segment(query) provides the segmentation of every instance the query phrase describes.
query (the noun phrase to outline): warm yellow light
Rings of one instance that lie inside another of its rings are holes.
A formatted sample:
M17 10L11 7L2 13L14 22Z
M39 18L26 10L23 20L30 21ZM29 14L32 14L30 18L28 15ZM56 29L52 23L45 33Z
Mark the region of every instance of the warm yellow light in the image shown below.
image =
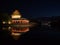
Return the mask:
M11 24L11 21L9 21L8 24Z
M12 15L12 18L21 18L21 15L19 11L17 10L15 10Z
M18 40L20 37L21 33L13 33L12 31L12 37L16 40Z
M5 24L7 22L3 21L2 23Z
M29 20L25 21L29 23Z
M12 33L12 35L13 35L17 36L22 34L18 33Z
M21 16L19 15L13 15L12 18L21 18Z
M24 20L24 22L29 23L29 20Z
M12 15L20 15L20 12L17 10L15 10Z

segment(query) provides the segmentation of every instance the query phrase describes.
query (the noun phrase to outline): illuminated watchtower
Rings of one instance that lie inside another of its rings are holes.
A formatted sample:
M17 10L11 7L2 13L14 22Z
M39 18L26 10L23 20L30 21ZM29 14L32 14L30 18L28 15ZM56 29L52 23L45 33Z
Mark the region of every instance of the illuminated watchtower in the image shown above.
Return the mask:
M29 27L32 27L33 26L36 24L34 22L31 22L27 19L26 18L23 18L21 17L21 13L18 10L16 10L12 14L9 20L6 22L6 21L1 22L5 25L4 27L2 28L3 30L7 30L11 32L11 34L13 36L14 39L18 39L20 35L29 31ZM5 28L5 26L7 27ZM5 24L6 24L6 25Z
M21 18L21 15L19 11L17 10L15 10L11 16L12 20L13 19Z
M21 18L21 15L18 10L15 10L11 16L12 29L11 29L12 34L11 35L15 36L14 38L17 38L18 36L21 35L21 33L23 33L29 31L29 27L27 25L29 24L29 20L26 19L24 18ZM17 37L16 36L17 36Z

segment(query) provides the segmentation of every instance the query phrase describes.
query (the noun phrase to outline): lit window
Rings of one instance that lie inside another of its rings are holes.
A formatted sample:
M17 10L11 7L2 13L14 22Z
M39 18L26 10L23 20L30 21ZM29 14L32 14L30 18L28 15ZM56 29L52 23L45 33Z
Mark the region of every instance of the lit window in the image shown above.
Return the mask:
M3 21L2 23L5 24L7 22Z
M9 24L11 24L10 20L8 23Z
M21 18L21 16L19 15L12 15L12 18Z

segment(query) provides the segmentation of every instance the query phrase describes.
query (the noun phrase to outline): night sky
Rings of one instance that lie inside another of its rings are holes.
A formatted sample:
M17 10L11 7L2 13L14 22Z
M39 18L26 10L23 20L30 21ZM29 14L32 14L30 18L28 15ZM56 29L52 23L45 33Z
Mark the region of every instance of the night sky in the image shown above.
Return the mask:
M24 17L34 18L38 17L47 16L60 16L60 2L55 0L56 1L53 1L49 0L51 1L41 0L43 1L37 0L27 0L23 1L23 0L14 1L8 0L4 0L6 1L0 1L0 12L1 12L5 13L3 12L7 13L11 13L16 9L18 9Z
M0 13L8 13L11 14L16 9L20 11L23 17L26 17L26 18L38 18L38 17L45 17L45 16L51 17L51 16L60 16L60 2L55 0L53 1L53 0L52 1L51 0L50 1L48 0L47 2L46 0L42 0L41 2L40 0L25 0L24 2L23 0L18 0L16 1L15 0L13 1L13 0L4 0L4 1L0 1ZM60 41L60 32L55 32L53 31L53 32L48 32L48 29L45 29L43 28L45 30L47 30L47 32L44 32L42 31L42 32L40 32L40 29L35 29L30 32L29 32L29 34L26 35L29 35L28 37L30 36L33 37L33 38L36 37L36 38L40 38L38 40L42 38L43 40L45 39L46 42L46 39L45 38L47 38L48 39L48 42L47 43L51 41L55 43L55 42L57 42L58 40ZM44 41L41 40L42 42ZM53 29L52 29L53 30ZM2 35L2 34L1 35ZM53 41L52 40L53 40ZM54 42L55 41L55 42ZM20 42L19 43L20 43Z

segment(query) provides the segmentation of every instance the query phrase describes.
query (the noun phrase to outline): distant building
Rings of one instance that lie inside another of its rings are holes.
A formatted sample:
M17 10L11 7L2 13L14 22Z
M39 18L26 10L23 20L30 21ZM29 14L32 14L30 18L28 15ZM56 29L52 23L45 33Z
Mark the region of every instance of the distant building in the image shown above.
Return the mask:
M21 33L24 33L26 32L29 31L29 27L26 26L27 24L29 24L29 20L25 18L21 18L21 15L20 12L18 10L15 10L11 16L11 24L12 24L12 29L11 29L11 32L12 34L10 34L14 36L14 38L16 37L17 38ZM17 36L17 37L16 36Z
M29 27L31 27L35 26L36 23L32 22L29 22L31 21L25 18L22 18L22 17L19 11L17 10L15 10L12 14L8 20L9 21L5 21L1 22L4 24L2 25L7 25L2 28L4 30L8 30L12 33L10 34L15 38L13 39L18 39L19 36L23 33L25 33L29 31ZM5 27L6 27L6 28L5 29ZM8 27L8 28L7 29L7 27Z

